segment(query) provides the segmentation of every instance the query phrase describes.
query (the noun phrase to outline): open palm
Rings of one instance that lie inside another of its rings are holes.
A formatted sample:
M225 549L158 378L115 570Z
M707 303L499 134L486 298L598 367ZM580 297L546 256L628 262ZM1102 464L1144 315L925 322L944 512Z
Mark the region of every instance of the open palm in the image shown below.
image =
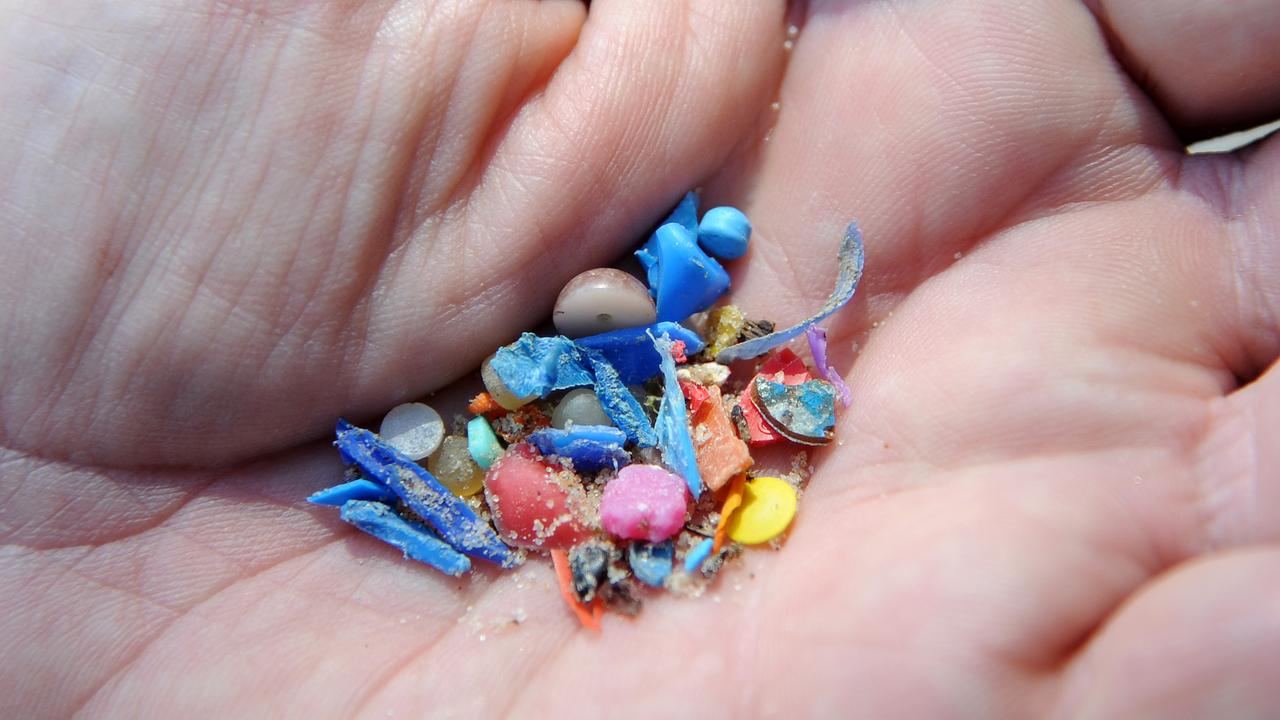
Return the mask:
M1280 19L1266 2L1243 3L1236 20L1193 17L1200 2L1171 3L1156 22L1125 4L1058 2L719 2L541 2L174 0L148 4L80 1L0 4L0 242L0 474L1 714L221 715L622 713L1137 716L1264 712L1280 703L1280 506L1276 499L1280 380L1265 371L1280 350L1279 149L1272 143L1243 157L1185 157L1175 134L1245 121L1280 104L1273 76ZM707 200L739 203L757 225L751 253L735 267L735 301L755 316L793 322L821 303L835 274L832 258L844 223L857 216L868 241L867 275L856 301L831 327L834 358L856 393L834 446L815 456L816 473L784 551L750 553L699 601L655 598L637 621L607 618L602 635L582 632L560 604L546 563L450 580L409 562L301 500L341 473L325 437L339 413L361 420L462 377L496 346L545 317L562 283L578 271L613 261L689 186L702 183ZM784 49L788 21L804 28Z

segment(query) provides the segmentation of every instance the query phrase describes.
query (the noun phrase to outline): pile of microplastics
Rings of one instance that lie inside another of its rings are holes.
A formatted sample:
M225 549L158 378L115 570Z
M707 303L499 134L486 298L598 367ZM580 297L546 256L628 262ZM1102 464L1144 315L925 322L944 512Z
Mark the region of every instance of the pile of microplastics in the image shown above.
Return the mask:
M604 268L584 272L566 284L557 301L552 319L560 336L540 337L530 333L499 349L480 368L486 390L471 401L464 433L448 434L439 413L422 403L401 404L386 415L377 434L339 419L335 444L348 467L347 482L316 493L309 502L340 507L342 520L403 551L404 555L455 577L469 571L474 557L511 569L533 551L549 551L566 601L585 626L596 628L605 608L633 616L640 609L642 585L695 595L744 547L778 543L792 522L805 471L771 475L754 470L753 448L790 443L801 448L833 441L837 402L848 407L850 392L826 358L826 332L817 325L850 300L863 270L863 246L856 224L850 224L839 250L837 287L816 315L788 329L776 331L772 322L749 319L733 304L713 307L729 288L729 276L716 258L732 261L746 253L751 227L743 212L731 207L714 207L698 219L696 195L689 193L637 253L649 286L620 270ZM730 363L763 357L745 381L731 379ZM784 344L803 335L807 338L814 369Z

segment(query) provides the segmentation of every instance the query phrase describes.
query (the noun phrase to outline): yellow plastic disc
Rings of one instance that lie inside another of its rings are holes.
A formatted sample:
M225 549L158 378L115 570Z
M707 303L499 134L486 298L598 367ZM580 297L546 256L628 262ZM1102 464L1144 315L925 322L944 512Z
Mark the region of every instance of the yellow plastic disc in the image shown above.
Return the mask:
M777 477L758 477L746 483L742 503L725 528L729 537L735 541L747 544L765 543L781 535L791 523L796 513L797 497L794 488L787 482Z

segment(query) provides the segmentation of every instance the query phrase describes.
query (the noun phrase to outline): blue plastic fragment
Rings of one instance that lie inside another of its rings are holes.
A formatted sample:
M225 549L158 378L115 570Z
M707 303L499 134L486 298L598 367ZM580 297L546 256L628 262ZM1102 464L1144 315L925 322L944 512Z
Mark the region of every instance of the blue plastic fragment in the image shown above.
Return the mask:
M321 490L308 497L307 501L314 504L333 506L341 506L352 500L372 501L386 503L395 503L398 497L387 486L362 478L347 482Z
M706 538L688 552L685 558L684 568L686 572L693 573L697 571L710 555L714 546L714 540L711 538Z
M753 399L770 426L792 441L810 445L821 445L829 443L834 438L836 388L825 380L811 380L791 385L771 381L757 375L752 387Z
M579 345L599 352L617 370L621 382L627 385L641 385L660 372L660 355L654 348L650 335L654 337L668 336L674 341L681 341L685 343L687 353L691 355L704 349L705 343L697 333L675 322L661 322L653 325L621 329L584 337L577 340Z
M658 227L673 223L683 227L691 233L696 235L698 228L698 199L694 191L688 191L667 218ZM635 253L640 260L646 271L646 276L651 296L656 299L659 282L659 271L655 255L651 246L656 242L653 234L644 246Z
M674 554L674 545L672 540L667 540L659 543L634 542L629 546L628 556L629 566L636 577L642 582L653 587L662 587L666 579L672 571Z
M651 447L657 444L657 436L640 403L621 380L617 371L598 351L583 349L584 353L594 375L594 389L604 411L617 428L624 432L629 442L633 442L642 447Z
M664 463L674 472L684 478L695 501L702 493L702 484L688 422L684 397L679 384L673 359L669 352L673 342L668 338L652 338L653 344L662 357L661 367L664 383L664 389L656 422L657 445L661 449Z
M554 391L593 384L591 374L583 362L582 356L572 340L562 336L540 337L532 333L524 333L517 341L499 349L490 362L490 366L513 394L524 397L544 397Z
M651 239L635 254L646 270L651 292L656 299L658 321L681 322L694 313L707 309L728 290L730 282L727 273L721 265L697 246L695 232L675 223L668 223L658 228Z
M387 444L374 434L340 419L336 429L336 444L344 458L350 458L362 474L387 486L412 510L431 524L445 541L459 551L508 567L519 565L519 556L503 543L490 525L479 518L463 500L449 491L427 470Z
M622 448L627 439L625 433L615 427L591 425L572 425L567 429L543 428L530 434L527 439L544 455L553 455L571 460L576 472L594 472L607 468L619 468L630 463L630 454Z
M459 576L470 570L471 564L470 560L433 535L427 528L418 523L407 520L382 503L353 499L342 505L340 516L342 520L402 551L405 557L427 564L448 575Z
M726 348L717 355L716 362L727 364L741 360L757 357L805 333L808 328L824 320L843 306L853 297L863 272L865 262L863 240L856 222L850 222L840 247L838 258L839 272L835 288L818 313L793 327L756 338Z
M751 232L751 225L745 214L736 208L727 206L711 208L706 212L697 228L697 238L699 243L706 252L721 259L730 260L740 258L746 253Z

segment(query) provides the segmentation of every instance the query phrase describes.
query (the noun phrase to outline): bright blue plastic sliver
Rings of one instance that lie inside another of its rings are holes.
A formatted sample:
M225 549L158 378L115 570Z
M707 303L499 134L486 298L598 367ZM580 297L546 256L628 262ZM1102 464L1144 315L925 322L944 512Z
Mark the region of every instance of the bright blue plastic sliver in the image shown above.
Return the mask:
M583 351L592 370L595 382L594 389L604 411L616 427L624 432L629 442L633 442L642 447L651 447L657 444L657 436L640 403L621 380L617 370L597 351L585 349Z
M622 448L626 441L625 433L612 426L584 426L572 425L567 429L546 428L535 431L528 436L528 440L544 455L553 455L572 460L575 472L594 472L607 468L619 468L630 463L630 454Z
M661 368L664 381L664 389L656 422L657 445L661 449L664 463L674 472L684 478L695 501L702 493L702 484L688 422L684 397L678 382L673 359L669 353L672 343L669 338L653 338L654 345L662 357Z
M706 538L688 552L685 558L684 568L686 572L693 573L697 571L710 555L714 546L714 540L710 538Z
M690 356L705 348L705 342L697 333L675 322L661 322L653 325L615 330L577 339L579 346L598 351L617 371L621 382L627 385L641 385L660 372L661 355L654 349L650 334L654 337L668 336L674 341L683 341Z
M728 290L730 282L727 273L721 265L697 246L695 233L676 223L669 223L660 227L636 255L647 272L652 292L656 298L657 320L662 321L680 322L697 312L707 309Z
M319 491L307 498L308 502L315 504L341 507L348 501L355 500L372 501L386 503L393 503L397 501L397 495L384 485L362 478L339 484Z
M734 207L722 206L706 211L698 227L697 234L698 241L705 251L714 256L726 260L741 258L746 252L751 232L751 225L744 213Z
M628 557L629 565L632 571L639 580L652 587L662 587L666 579L672 571L674 554L674 543L670 540L659 543L634 542L629 546Z
M387 444L374 434L340 419L336 429L336 444L344 458L350 458L362 474L387 486L412 510L430 523L446 542L459 551L508 567L519 564L519 557L502 542L490 525L478 517L464 501L442 486L436 478L424 468Z
M471 564L467 557L455 551L447 544L437 538L426 528L420 524L409 521L397 514L388 506L377 502L352 499L342 505L340 516L343 521L401 550L406 558L413 559L431 566L450 576L459 576L470 570Z

